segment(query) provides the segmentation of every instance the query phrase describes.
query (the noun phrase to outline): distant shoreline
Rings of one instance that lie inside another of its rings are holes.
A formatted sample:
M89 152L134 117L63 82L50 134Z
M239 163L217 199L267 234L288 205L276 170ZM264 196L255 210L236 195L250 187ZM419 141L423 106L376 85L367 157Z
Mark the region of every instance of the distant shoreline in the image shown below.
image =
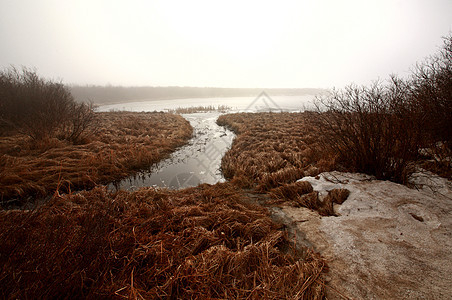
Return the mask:
M201 97L179 97L175 98L143 99L134 99L120 100L109 102L93 102L94 105L104 106L108 105L123 104L131 103L152 102L156 102L168 100L169 101L187 99L215 99L232 98L257 97L258 95L248 95L243 96L227 96L207 97L209 96ZM307 96L311 95L314 96L317 94L306 94L302 95L270 95L273 97L284 96L289 97L294 96L292 97L301 96Z
M324 93L328 90L317 88L277 88L263 89L253 88L210 88L188 87L131 87L109 86L69 86L74 99L79 102L85 102L90 101L98 105L107 105L134 102L142 102L183 99L202 98L224 98L247 97L256 97L264 91L270 96L293 96L316 95Z

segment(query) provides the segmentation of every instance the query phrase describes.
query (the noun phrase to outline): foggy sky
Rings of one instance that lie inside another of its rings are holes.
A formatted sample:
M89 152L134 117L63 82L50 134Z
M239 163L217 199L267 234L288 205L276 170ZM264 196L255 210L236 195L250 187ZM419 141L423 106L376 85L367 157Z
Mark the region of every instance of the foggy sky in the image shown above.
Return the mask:
M315 87L321 88L340 87L349 83L368 84L372 79L387 78L390 73L405 75L416 62L437 51L442 42L441 37L452 31L452 0L367 0L345 1L341 0L279 1L165 1L135 0L122 1L0 0L0 67L4 68L10 65L35 67L40 75L68 83L80 84L119 85L248 87Z

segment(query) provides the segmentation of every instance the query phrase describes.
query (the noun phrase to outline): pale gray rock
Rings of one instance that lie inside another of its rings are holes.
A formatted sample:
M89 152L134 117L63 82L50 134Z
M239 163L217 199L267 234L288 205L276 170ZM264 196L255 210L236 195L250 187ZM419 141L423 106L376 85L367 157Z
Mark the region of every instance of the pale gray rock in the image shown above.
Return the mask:
M330 270L327 276L327 287L328 299L342 299L346 297L356 299L452 299L452 190L450 181L436 177L428 180L422 179L425 185L431 179L435 184L435 189L425 188L415 189L388 181L378 181L368 175L332 172L321 174L319 180L312 177L306 177L301 180L310 182L315 190L324 197L331 190L337 188L349 189L350 194L347 200L341 205L334 206L338 216L322 217L315 212L305 208L284 207L272 211L289 226L289 231L297 236L297 241L318 251L326 260Z

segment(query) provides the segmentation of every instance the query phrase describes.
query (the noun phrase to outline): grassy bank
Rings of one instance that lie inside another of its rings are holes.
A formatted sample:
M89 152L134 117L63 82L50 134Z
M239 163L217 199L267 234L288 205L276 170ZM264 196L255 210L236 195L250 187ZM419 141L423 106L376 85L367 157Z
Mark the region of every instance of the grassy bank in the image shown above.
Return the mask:
M162 298L187 299L197 298L232 299L322 299L324 294L324 283L322 277L325 267L323 260L310 250L298 251L293 248L284 231L270 219L267 210L255 204L237 188L228 183L213 185L205 185L180 191L156 190L152 188L142 189L133 193L122 191L110 195L103 187L76 194L57 196L36 211L0 211L0 266L0 293L2 298L99 298L118 299L123 298L158 299Z
M97 113L98 123L96 132L80 145L75 145L55 138L33 143L25 135L15 135L3 137L0 142L0 200L19 199L24 199L29 196L36 197L48 195L56 191L68 192L75 189L91 188L100 183L104 184L128 176L140 169L145 168L167 156L177 147L183 145L192 136L192 128L185 119L178 115L159 113L136 113L121 112L117 113Z
M305 176L315 176L322 172L333 170L336 166L335 154L327 152L321 144L319 127L314 126L313 118L315 114L308 112L302 113L243 113L221 115L216 123L229 127L237 134L230 150L223 157L221 166L225 177L229 179L231 183L242 188L252 189L258 192L267 194L271 200L265 202L269 205L276 205L283 204L298 207L305 207L316 211L321 215L327 216L334 215L333 203L342 203L348 196L347 191L332 191L324 199L320 198L318 192L313 191L312 186L303 182L295 182Z
M222 159L222 167L225 177L244 187L255 187L261 191L267 191L283 184L290 183L306 175L313 176L331 168L332 161L325 159L321 154L317 137L319 133L309 124L310 113L239 113L220 116L217 123L228 127L238 134L231 148Z

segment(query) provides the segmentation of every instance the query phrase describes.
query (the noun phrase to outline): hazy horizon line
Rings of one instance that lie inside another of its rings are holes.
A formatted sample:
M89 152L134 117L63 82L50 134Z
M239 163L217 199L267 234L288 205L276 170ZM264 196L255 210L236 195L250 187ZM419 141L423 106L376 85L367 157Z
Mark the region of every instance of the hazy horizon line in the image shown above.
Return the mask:
M153 88L200 88L223 89L295 89L293 90L300 89L317 89L324 90L330 88L322 87L232 87L210 86L202 86L180 85L129 85L103 84L105 85L99 84L89 84L67 83L63 84L72 87L109 87L132 88L146 88L150 87Z

